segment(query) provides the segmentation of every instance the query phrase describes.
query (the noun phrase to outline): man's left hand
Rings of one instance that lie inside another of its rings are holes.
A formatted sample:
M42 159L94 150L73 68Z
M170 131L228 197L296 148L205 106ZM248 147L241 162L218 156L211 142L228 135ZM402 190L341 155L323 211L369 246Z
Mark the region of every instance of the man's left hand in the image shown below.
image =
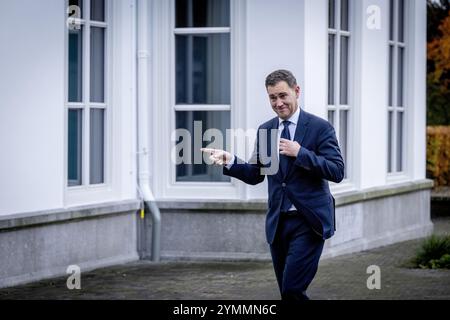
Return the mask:
M301 147L298 142L285 139L281 138L280 141L279 150L280 148L280 154L293 157L297 157Z

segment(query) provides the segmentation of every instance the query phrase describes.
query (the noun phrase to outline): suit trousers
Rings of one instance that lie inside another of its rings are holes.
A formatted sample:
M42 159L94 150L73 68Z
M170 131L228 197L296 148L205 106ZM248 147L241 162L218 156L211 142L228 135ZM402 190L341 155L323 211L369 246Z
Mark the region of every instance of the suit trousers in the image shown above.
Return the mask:
M282 300L309 300L305 292L312 281L317 271L319 260L323 250L324 242L323 238L314 232L300 212L292 213L281 213L274 242L270 246L274 269L281 295Z

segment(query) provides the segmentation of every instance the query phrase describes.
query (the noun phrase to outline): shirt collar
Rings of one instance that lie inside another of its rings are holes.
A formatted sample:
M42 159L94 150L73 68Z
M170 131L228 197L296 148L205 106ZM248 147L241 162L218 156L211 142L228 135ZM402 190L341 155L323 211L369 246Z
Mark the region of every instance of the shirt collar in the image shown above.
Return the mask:
M295 125L297 125L298 120L299 118L300 110L300 106L298 106L297 110L291 117L286 120L287 121L289 121ZM279 119L279 127L283 121L286 121L280 118Z

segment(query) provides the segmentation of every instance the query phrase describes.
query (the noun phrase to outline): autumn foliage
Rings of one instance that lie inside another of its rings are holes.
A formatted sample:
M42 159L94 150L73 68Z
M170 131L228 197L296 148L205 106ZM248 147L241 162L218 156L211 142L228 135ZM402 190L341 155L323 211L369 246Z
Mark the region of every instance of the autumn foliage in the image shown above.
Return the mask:
M427 129L427 176L434 179L435 187L442 186L446 186L450 185L450 126L429 126Z
M448 15L443 21L439 27L439 31L443 34L440 38L435 39L428 43L428 59L434 62L434 71L429 73L430 78L434 82L440 83L442 90L448 89L450 84L450 77L447 76L450 71L450 10Z
M428 32L427 57L428 61L427 66L427 121L428 125L450 125L450 1L441 0L440 2L428 1Z

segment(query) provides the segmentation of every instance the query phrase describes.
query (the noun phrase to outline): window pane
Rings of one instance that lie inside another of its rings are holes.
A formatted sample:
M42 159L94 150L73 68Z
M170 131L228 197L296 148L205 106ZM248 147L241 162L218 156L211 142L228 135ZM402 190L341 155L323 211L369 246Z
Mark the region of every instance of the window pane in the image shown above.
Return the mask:
M329 42L328 51L329 49L328 58L328 104L330 105L334 105L334 97L335 93L334 93L335 63L335 35L331 34L329 34Z
M68 92L69 95L68 100L70 102L82 102L82 54L83 50L82 43L82 32L84 28L82 27L78 30L69 30L68 59L69 59L68 68L68 87L69 85Z
M340 110L339 119L339 145L341 150L344 163L347 163L347 153L348 147L347 149L348 137L348 119L349 111L347 110ZM347 172L345 172L345 179L347 176Z
M176 104L230 104L230 34L211 34L207 35L176 35Z
M187 144L188 148L181 148L179 156L186 160L188 157L187 163L178 164L176 168L176 180L179 181L230 181L230 177L222 175L222 168L214 165L208 165L203 162L203 155L199 148L215 143L218 149L226 149L226 129L230 128L230 111L176 111L176 129L187 129L190 133L189 141L183 142L183 138L179 139L176 144L182 143L183 147ZM206 142L201 138L207 129L218 129L222 133L222 137L215 136L208 142L209 137L205 137ZM198 125L198 132L193 129Z
M348 31L349 29L349 5L348 0L341 0L341 30Z
M328 110L328 120L333 127L335 126L335 111L333 110Z
M398 76L397 91L397 105L399 106L403 106L403 95L404 75L404 49L399 47L398 50L398 59L397 63L398 67L398 71L397 78Z
M389 106L393 106L393 82L394 73L393 75L394 68L393 64L394 54L394 46L390 45L389 48L389 71L388 87L388 104Z
M405 12L404 4L404 0L397 0L399 1L398 8L398 40L399 42L403 42L404 40L404 10Z
M93 27L91 28L90 51L90 102L104 102L104 89L105 55L105 28Z
M91 109L90 112L90 184L98 184L104 182L104 109Z
M393 138L392 133L393 125L393 113L394 112L390 111L388 113L388 160L388 172L391 173L392 171L392 155L393 157L392 150L392 144Z
M229 0L176 0L176 28L191 27L230 27L230 4Z
M403 170L403 112L398 112L397 115L397 151L396 149L397 155L397 171L399 172Z
M329 28L335 29L335 1L337 0L329 0L328 15L329 24Z
M348 37L344 36L341 36L341 41L340 64L340 104L343 105L347 105L348 103L348 56L349 52L348 48L349 42Z
M393 41L394 39L394 4L394 0L389 0L389 7L390 5L389 14L389 40Z
M91 20L100 21L105 21L105 1L103 0L91 0Z
M83 18L83 0L69 0L69 7L72 6L78 6L79 8L79 14L80 14L79 18ZM69 10L68 15L69 17L76 18L76 11Z
M68 185L71 186L77 185L81 185L82 181L82 171L81 173L82 164L82 110L75 110L71 109L68 113Z

